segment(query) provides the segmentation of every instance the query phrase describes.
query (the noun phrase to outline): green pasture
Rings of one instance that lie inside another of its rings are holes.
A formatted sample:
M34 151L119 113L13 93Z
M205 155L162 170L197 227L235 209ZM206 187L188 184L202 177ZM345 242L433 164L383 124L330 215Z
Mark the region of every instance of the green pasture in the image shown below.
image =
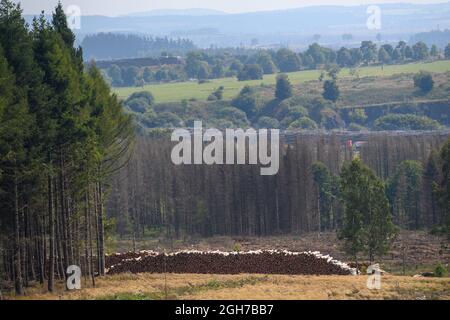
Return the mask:
M174 102L194 98L198 100L206 100L210 93L220 86L224 86L224 99L230 99L237 95L245 85L258 86L262 84L267 85L274 85L276 78L276 74L265 75L263 80L243 81L239 81L235 78L229 78L215 79L199 85L197 81L146 85L144 88L140 87L135 87L113 88L114 92L121 98L125 99L134 92L146 90L151 92L154 96L157 103L166 102ZM357 69L360 77L377 76L388 76L405 73L416 73L422 70L432 72L440 73L450 71L450 60L445 60L426 63L415 63L399 65L379 66L362 67ZM289 78L293 84L299 84L307 81L319 79L321 70L309 70L289 73ZM350 76L350 69L343 69L340 74L341 78Z

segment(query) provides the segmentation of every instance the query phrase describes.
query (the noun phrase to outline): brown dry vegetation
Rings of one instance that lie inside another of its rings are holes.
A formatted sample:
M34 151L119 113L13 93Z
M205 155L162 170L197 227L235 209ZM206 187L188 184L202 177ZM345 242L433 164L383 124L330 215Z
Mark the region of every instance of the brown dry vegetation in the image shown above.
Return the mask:
M256 250L267 250L274 249L300 252L305 251L319 251L324 254L328 254L341 261L350 262L351 258L342 251L342 245L335 232L324 232L319 237L317 233L309 233L297 236L253 237L215 237L202 239L174 240L150 239L137 241L137 249L142 250L146 249L159 251L163 250L174 251L187 249L200 250L215 250L230 251L239 250L243 251ZM403 230L399 234L388 255L379 260L384 270L395 273L403 273L403 258L405 258L406 274L411 275L425 271L432 271L433 266L439 262L446 264L450 263L450 252L448 248L448 241L443 237L434 236L425 231L409 231ZM117 240L114 246L115 251L124 252L132 250L132 243L128 240ZM362 256L361 260L367 259Z
M237 299L300 300L304 299L323 300L364 299L450 299L450 278L417 278L387 275L382 277L382 285L380 290L369 290L366 285L367 276L309 276L223 275L173 274L164 275L160 274L141 274L137 275L123 274L98 279L96 288L87 287L79 291L73 292L64 291L60 285L56 294L45 293L45 288L35 286L28 289L28 295L23 299L81 299L85 300L100 299L125 299L142 300L165 299L175 300L196 299L230 300Z
M415 278L410 275L425 271L432 271L436 262L449 263L449 250L441 250L441 243L447 243L440 238L423 231L401 231L390 253L380 261L382 268L389 273L382 276L382 290L369 290L366 285L367 276L295 276L273 275L213 275L191 274L122 274L96 278L96 287L92 288L89 279L83 279L82 290L73 292L65 291L63 283L59 282L55 294L46 293L46 288L36 284L26 290L27 295L21 299L112 299L116 300L129 299L137 300L160 299L214 299L221 300L244 299L290 299L294 300L307 299L437 299L450 300L450 278ZM327 232L318 237L317 232L299 236L285 236L258 238L254 237L216 237L196 240L174 241L155 239L137 242L138 249L173 250L192 249L204 250L217 249L224 250L285 249L293 251L317 250L341 260L348 261L341 248L335 233ZM116 243L118 251L128 251L132 245L130 241L122 240ZM400 276L402 269L403 247L406 247L407 276ZM3 298L15 299L10 295Z
M426 96L422 96L414 87L413 80L414 74L400 74L384 77L377 77L373 76L357 78L358 77L341 77L338 81L338 85L340 89L341 95L340 99L337 104L338 107L370 105L389 102L389 103L410 101L408 102L438 99L447 99L450 91L449 81L450 77L450 73L433 73L434 86L434 90ZM323 87L323 83L317 80L313 80L294 86L294 95L313 98L322 95ZM263 96L270 100L273 96L273 87L265 87L259 89Z

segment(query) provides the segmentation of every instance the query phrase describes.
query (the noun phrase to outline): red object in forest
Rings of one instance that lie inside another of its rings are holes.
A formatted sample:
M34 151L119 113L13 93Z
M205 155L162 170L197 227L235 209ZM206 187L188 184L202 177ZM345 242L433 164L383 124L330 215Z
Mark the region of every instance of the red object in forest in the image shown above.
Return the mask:
M353 147L353 143L352 140L348 140L347 142L347 146L348 148L352 148Z

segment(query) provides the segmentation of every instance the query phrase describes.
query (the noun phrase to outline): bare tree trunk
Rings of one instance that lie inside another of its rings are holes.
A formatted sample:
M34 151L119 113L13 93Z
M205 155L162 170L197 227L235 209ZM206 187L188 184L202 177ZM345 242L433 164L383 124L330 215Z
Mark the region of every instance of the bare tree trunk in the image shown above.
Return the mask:
M99 250L98 254L99 266L99 275L103 276L104 274L105 276L105 262L104 239L104 232L103 209L102 188L100 183L98 183L98 189L97 187L98 197L98 204L97 202L98 208L98 246Z
M23 283L21 265L20 239L19 213L19 205L17 179L15 176L14 181L14 211L15 209L14 216L14 267L15 291L17 295L24 295L23 287Z
M55 220L54 216L53 197L53 193L52 180L50 176L48 178L48 201L49 223L49 254L48 277L48 290L52 293L54 290L54 284L55 262Z

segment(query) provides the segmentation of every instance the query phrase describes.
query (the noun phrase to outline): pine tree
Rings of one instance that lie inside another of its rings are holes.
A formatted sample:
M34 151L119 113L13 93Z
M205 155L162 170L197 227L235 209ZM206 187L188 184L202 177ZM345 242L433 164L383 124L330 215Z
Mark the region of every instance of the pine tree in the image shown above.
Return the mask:
M421 162L408 160L402 162L398 165L394 176L389 179L388 184L387 192L393 211L394 217L398 225L403 225L408 226L412 229L419 229L422 225L421 201L423 168Z
M4 190L0 194L1 211L12 221L13 231L13 259L15 290L18 295L23 295L23 280L21 256L21 248L23 240L21 236L20 217L21 206L23 205L23 196L22 191L27 178L26 173L30 167L27 144L31 132L29 129L33 127L33 122L27 108L26 99L20 97L19 91L14 85L14 77L3 54L2 48L0 46L0 156L0 190Z
M380 179L376 177L372 170L365 166L360 159L356 158L350 163L344 166L341 173L341 190L342 200L345 208L343 229L340 232L340 237L345 240L344 249L355 258L356 264L359 252L367 252L372 262L375 255L379 256L387 252L395 234L395 229L391 219L388 201L385 195L384 184Z
M442 163L442 179L440 183L439 194L440 197L439 202L441 207L443 211L443 223L446 230L447 237L450 239L450 140L448 140L441 150L440 154Z
M287 75L283 74L282 74L277 77L275 97L279 100L284 100L290 98L292 95L292 86L289 80Z
M312 167L312 171L317 190L318 211L319 233L323 230L332 230L335 223L334 210L334 201L337 197L338 182L335 176L334 177L326 166L326 165L321 162L315 162Z
M7 272L7 276L14 281L17 294L23 294L23 287L36 278L42 283L48 279L48 291L54 291L56 274L65 279L67 266L73 264L81 265L82 255L81 248L84 243L85 268L94 281L95 269L92 262L98 260L97 273L104 275L104 260L105 224L104 206L108 189L108 179L127 163L133 146L134 128L130 117L124 114L122 106L116 96L112 95L98 70L93 67L86 73L82 60L82 51L73 48L74 36L68 27L61 3L57 6L51 25L43 15L34 19L31 32L24 21L20 7L7 0L1 0L0 5L0 210L1 247L8 246L5 258L11 262L12 269Z

